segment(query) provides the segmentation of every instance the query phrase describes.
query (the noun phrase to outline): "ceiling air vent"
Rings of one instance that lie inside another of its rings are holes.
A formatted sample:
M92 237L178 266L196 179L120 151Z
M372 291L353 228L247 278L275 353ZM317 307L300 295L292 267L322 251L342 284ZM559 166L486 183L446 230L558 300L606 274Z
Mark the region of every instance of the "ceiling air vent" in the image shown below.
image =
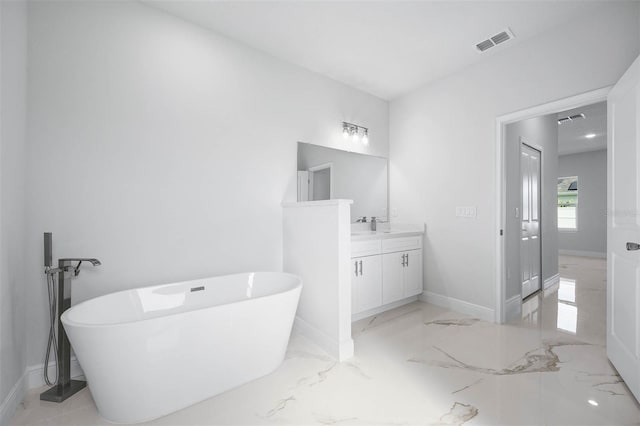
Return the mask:
M487 39L480 42L475 45L476 48L479 52L483 52L493 47L506 41L510 40L515 37L509 28L508 28L492 36Z
M571 116L562 117L558 119L558 124L560 125L568 122L572 122L573 120L580 119L584 119L586 118L584 113L580 113L580 114L571 115Z
M494 46L495 44L489 39L477 44L476 47L480 52L482 52Z

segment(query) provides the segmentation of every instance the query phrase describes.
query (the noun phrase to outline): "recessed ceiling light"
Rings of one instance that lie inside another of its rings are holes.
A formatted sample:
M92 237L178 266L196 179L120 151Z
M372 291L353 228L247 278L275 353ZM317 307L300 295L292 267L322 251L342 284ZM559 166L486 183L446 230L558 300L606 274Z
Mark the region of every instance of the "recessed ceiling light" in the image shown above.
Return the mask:
M596 137L596 134L592 133L588 134L584 136L588 139L591 139Z
M599 405L597 401L590 399L589 398L588 403L593 406L597 406Z

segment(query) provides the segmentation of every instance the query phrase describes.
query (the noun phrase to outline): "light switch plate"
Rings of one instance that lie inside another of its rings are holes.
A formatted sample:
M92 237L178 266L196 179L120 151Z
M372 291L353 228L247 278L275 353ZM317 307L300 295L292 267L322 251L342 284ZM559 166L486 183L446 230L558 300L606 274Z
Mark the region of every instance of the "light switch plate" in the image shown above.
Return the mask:
M456 217L475 218L477 217L477 207L475 206L459 206L457 207L456 208Z

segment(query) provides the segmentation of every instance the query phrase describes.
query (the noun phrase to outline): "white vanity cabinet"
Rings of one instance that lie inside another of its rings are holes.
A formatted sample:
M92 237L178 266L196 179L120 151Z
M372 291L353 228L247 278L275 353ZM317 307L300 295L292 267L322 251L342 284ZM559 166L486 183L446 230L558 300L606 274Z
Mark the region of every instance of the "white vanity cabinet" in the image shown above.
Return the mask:
M422 254L421 245L422 237L403 237L382 240L383 264L383 304L392 303L399 300L422 293Z
M359 313L382 305L382 267L381 244L381 240L365 240L367 241L352 242L351 257L351 261L352 269L351 273L352 307L352 314Z
M407 255L405 268L403 276L404 280L404 291L406 297L418 295L423 292L423 260L422 249L409 251L405 254Z
M383 289L382 303L386 304L422 293L422 249L383 254L383 276L382 280L384 284Z
M352 258L352 263L354 269L352 279L352 313L359 313L382 305L382 297L383 293L382 284L382 258L379 254L372 256L368 256Z
M380 238L352 241L351 275L352 279L352 315L376 309L383 311L385 306L417 295L422 293L422 236L413 236L407 237L401 236L385 235Z

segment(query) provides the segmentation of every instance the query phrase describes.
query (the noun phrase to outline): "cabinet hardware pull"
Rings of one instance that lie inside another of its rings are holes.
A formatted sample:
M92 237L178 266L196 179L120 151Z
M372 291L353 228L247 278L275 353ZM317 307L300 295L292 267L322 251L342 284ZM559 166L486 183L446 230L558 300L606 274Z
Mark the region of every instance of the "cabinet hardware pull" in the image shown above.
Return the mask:
M358 262L357 260L353 263L355 263L355 276L358 276Z
M626 244L626 248L629 252L630 251L640 250L640 244L633 242L627 242Z
M409 267L409 255L410 254L406 253L406 266Z
M405 254L402 254L402 266L404 267L406 266L405 259Z
M362 260L359 261L360 267L360 275L364 274L363 273Z

